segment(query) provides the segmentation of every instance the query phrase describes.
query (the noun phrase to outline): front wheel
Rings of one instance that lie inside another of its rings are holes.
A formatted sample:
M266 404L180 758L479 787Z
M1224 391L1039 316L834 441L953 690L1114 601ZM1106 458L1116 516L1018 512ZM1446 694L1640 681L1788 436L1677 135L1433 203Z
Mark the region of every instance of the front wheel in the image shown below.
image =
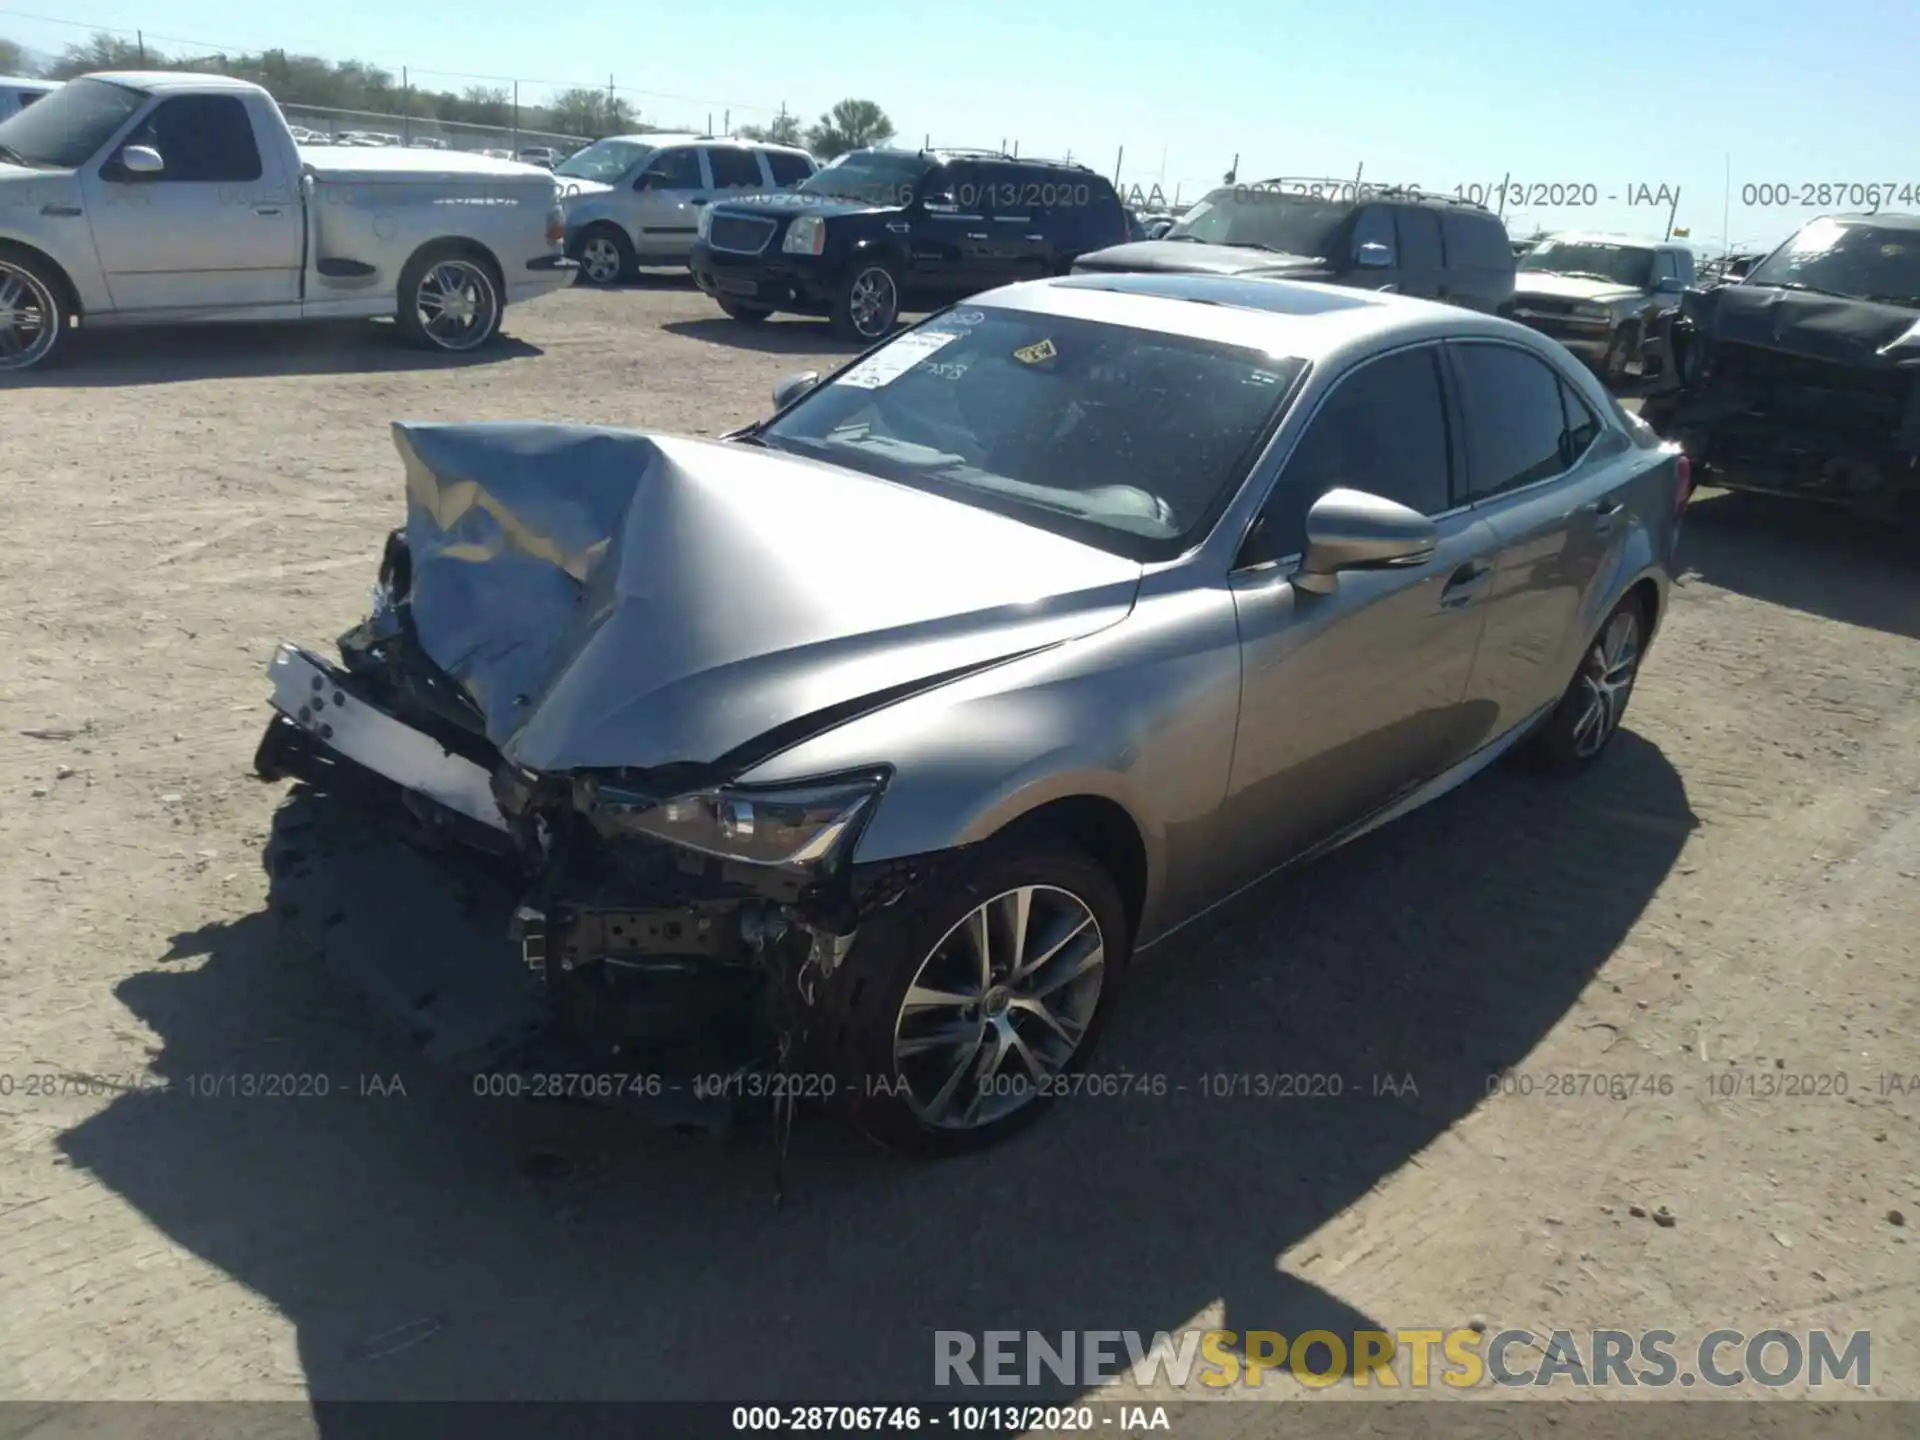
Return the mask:
M446 245L429 246L409 261L400 278L396 320L404 336L418 347L450 353L466 353L485 345L497 335L502 321L502 299L490 266L469 251Z
M833 310L833 322L836 330L847 338L868 342L879 340L890 332L897 322L900 308L898 281L888 264L876 261L855 261L843 279Z
M1617 733L1630 697L1647 637L1647 618L1639 598L1630 595L1618 604L1592 640L1568 688L1540 731L1528 743L1529 756L1542 768L1561 773L1574 773L1595 762Z
M1616 331L1606 352L1602 364L1602 377L1610 387L1621 385L1629 378L1629 370L1639 351L1638 329L1636 325L1629 324L1621 327Z
M0 371L22 371L50 362L62 340L67 318L61 302L61 289L43 265L26 255L0 254Z
M608 286L633 278L637 268L637 257L632 244L624 232L614 226L601 224L588 227L575 242L573 258L580 262L580 278L589 285Z
M1000 1140L1036 1118L1052 1099L1073 1090L1118 992L1132 943L1125 906L1110 875L1082 851L1047 837L989 842L953 881L923 897L911 897L872 918L826 991L828 1056L857 1127L888 1148L919 1154L950 1154Z

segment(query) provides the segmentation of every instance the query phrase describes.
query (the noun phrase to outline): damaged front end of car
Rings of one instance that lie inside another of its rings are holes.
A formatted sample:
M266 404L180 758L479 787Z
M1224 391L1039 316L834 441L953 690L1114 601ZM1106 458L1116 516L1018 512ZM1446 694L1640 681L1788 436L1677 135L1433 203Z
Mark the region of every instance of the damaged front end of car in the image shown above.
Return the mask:
M717 524L673 475L675 460L645 437L584 434L559 427L394 427L408 470L408 524L388 536L368 617L338 639L338 661L283 643L270 664L273 715L256 753L255 772L354 799L434 848L460 847L514 891L510 934L570 1056L618 1071L728 1078L795 1064L809 1051L820 988L843 961L867 917L930 878L961 852L854 865L853 852L891 778L885 765L768 788L739 782L759 760L844 713L857 713L914 684L861 691L785 725L738 714L770 686L721 692L698 734L720 733L715 759L623 765L604 763L607 748L655 757L678 742L652 721L610 728L607 716L638 713L631 669L677 665L697 681L716 660L735 673L751 665L701 636L696 659L682 638L618 615L637 596L694 630L703 622L674 576L675 555L701 546ZM623 579L637 526L656 538Z
M1840 505L1882 519L1920 516L1920 310L1766 285L1737 284L1688 292L1663 341L1673 358L1661 387L1644 400L1641 414L1663 437L1677 441L1703 473L1700 483Z

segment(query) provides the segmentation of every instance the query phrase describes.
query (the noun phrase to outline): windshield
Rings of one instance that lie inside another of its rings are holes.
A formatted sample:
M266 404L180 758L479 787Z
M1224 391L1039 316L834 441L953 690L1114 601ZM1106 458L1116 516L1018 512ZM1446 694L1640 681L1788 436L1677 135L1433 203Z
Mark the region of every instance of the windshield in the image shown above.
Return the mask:
M83 79L69 82L0 124L0 159L30 166L73 169L90 159L148 99L147 93L103 81Z
M1610 282L1633 288L1645 288L1650 285L1655 254L1652 249L1604 242L1584 242L1544 240L1520 260L1518 268L1521 273L1541 272Z
M850 200L876 206L903 206L912 200L915 187L931 167L927 160L912 154L896 154L870 150L849 152L837 158L796 187L798 193Z
M1285 403L1305 363L1216 342L1056 316L980 306L947 311L865 357L756 434L763 443L976 505L1143 562L1171 558L1199 539L1223 511Z
M653 152L656 147L640 142L605 138L583 148L555 167L555 175L609 184L616 181L637 162ZM530 149L522 154L537 153Z
M1801 287L1847 297L1920 308L1920 231L1895 229L1875 224L1822 219L1810 223L1778 250L1750 270L1742 284Z
M1356 208L1352 203L1241 186L1214 190L1194 206L1161 238L1168 240L1187 238L1208 243L1259 247L1301 257L1325 260L1341 253L1344 231Z

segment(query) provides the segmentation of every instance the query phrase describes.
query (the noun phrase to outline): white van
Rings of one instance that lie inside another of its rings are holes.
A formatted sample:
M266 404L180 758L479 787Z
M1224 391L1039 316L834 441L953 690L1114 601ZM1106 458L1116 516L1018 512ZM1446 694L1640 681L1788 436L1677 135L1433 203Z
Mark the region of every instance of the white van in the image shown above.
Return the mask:
M63 82L23 77L0 76L0 122L5 120L58 87Z

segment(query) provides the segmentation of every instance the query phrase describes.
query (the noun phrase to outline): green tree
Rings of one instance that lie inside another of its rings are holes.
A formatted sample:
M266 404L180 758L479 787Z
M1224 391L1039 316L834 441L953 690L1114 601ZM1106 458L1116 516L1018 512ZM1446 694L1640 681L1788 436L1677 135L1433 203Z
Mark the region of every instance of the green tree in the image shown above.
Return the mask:
M808 148L822 160L830 160L855 149L884 144L895 136L895 127L878 104L869 100L849 98L836 103L807 133Z
M154 69L169 67L171 62L149 46L144 51L135 41L98 31L87 42L68 46L49 71L50 77L63 80L92 71Z
M503 87L470 86L463 92L456 118L470 123L503 127L511 125L513 110L511 92Z
M803 127L798 117L783 111L766 125L750 125L741 127L739 132L742 137L780 145L801 146L804 142Z
M0 36L0 74L24 75L29 73L23 49L18 43Z
M636 127L635 118L626 102L616 97L610 98L605 91L583 87L576 87L556 93L548 108L550 123L560 132L594 138L633 131Z

